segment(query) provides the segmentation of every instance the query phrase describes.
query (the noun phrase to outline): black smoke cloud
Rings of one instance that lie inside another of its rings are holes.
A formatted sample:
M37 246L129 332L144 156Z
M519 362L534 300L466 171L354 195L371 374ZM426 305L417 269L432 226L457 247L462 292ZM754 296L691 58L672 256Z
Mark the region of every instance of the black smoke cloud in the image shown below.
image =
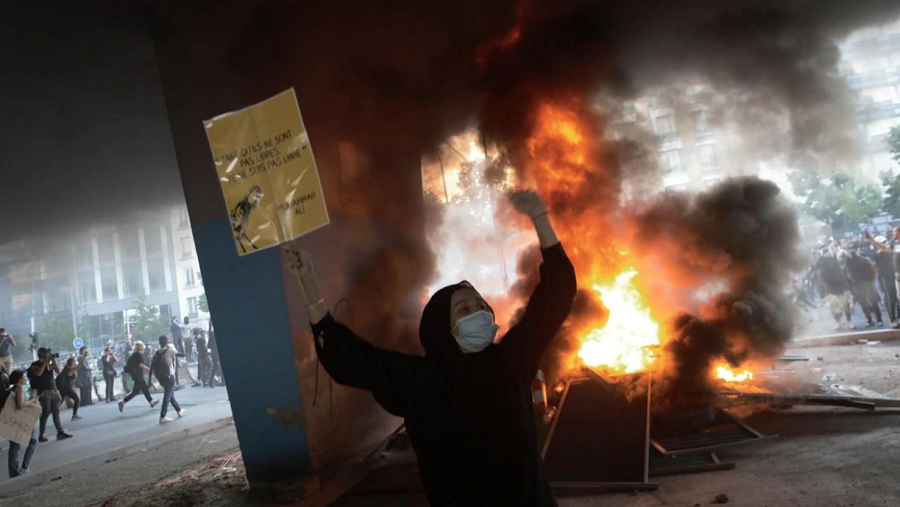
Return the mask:
M28 210L28 220L7 211L0 220L6 234L16 237L72 220L92 221L135 208L149 208L182 201L155 64L152 38L154 25L195 15L208 34L184 50L228 54L282 76L297 71L303 111L318 119L313 128L334 129L368 149L406 141L424 152L434 148L445 136L477 121L493 143L515 144L528 135L537 101L590 96L602 89L621 97L692 74L725 90L753 121L768 121L766 112L789 113L788 149L828 152L848 147L845 87L837 74L835 40L853 30L895 18L900 12L899 3L876 0L694 0L634 2L589 1L407 2L386 7L369 2L343 1L303 4L273 0L169 2L160 0L144 3L89 2L75 7L59 1L4 5L3 28L10 42L1 51L4 68L3 186L8 209ZM519 24L520 36L511 47L483 50L484 66L473 63L477 51ZM273 63L266 66L260 47Z
M667 194L631 217L631 226L641 237L633 243L634 254L646 268L642 270L642 282L657 299L670 298L669 306L679 310L667 325L670 339L664 344L661 398L671 403L687 403L706 398L710 367L719 359L736 367L748 360L773 358L779 354L793 335L797 311L786 291L793 275L804 266L805 258L800 245L800 235L794 208L773 183L753 178L741 178L727 181L708 191L697 195ZM706 297L694 298L706 285L712 287Z

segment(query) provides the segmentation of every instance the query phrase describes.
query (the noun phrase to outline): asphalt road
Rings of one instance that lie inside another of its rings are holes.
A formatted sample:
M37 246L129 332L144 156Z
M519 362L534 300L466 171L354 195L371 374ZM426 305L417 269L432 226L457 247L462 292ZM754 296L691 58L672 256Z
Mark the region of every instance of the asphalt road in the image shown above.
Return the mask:
M52 421L48 421L49 442L39 444L31 465L31 475L9 480L6 463L8 444L4 439L0 445L0 498L47 481L58 480L56 471L73 470L75 464L83 463L85 469L107 461L120 459L128 454L180 439L221 425L231 417L231 408L225 387L199 388L186 387L177 391L175 396L185 411L185 417L180 420L170 407L169 416L176 420L166 425L159 425L159 406L152 411L143 397L135 398L126 407L124 413L120 413L116 403L101 403L81 408L78 413L83 419L71 422L71 410L66 409L61 412L61 419L66 430L73 434L74 438L62 441L56 441ZM162 392L153 395L154 399L162 400Z

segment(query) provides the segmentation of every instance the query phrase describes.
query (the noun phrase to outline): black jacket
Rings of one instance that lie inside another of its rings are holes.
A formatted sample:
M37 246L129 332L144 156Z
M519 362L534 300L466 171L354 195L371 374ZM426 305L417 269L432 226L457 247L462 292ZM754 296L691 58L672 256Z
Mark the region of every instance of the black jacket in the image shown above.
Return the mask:
M419 334L427 355L420 357L379 349L364 341L329 315L313 327L316 351L324 367L338 383L371 391L379 404L391 413L404 418L411 441L418 458L421 480L432 507L444 507L464 498L468 505L534 507L555 506L537 446L531 388L542 354L569 314L576 290L576 279L573 267L561 245L542 250L541 279L518 323L509 330L500 343L474 354L462 354L450 331L450 297L461 285L447 287L437 292L425 307Z

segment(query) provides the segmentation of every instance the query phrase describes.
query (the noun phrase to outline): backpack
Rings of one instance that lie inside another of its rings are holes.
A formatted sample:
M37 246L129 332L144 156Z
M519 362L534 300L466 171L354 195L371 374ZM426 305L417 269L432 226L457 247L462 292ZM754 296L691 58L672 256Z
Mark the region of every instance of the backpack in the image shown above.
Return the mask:
M164 349L160 349L155 353L151 362L151 370L154 376L159 380L165 380L171 377L171 366L165 356Z

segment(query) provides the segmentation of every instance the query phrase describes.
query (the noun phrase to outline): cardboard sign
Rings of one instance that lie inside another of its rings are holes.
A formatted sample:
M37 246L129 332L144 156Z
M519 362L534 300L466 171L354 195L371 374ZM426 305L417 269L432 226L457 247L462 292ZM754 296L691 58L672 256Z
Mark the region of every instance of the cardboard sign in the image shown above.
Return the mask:
M309 138L301 117L295 94L292 88L258 104L205 121L204 125L230 218L236 246L241 256L289 241L328 224L329 218Z
M28 445L42 410L40 404L29 404L21 409L16 409L15 396L12 392L0 412L0 436L24 446Z

